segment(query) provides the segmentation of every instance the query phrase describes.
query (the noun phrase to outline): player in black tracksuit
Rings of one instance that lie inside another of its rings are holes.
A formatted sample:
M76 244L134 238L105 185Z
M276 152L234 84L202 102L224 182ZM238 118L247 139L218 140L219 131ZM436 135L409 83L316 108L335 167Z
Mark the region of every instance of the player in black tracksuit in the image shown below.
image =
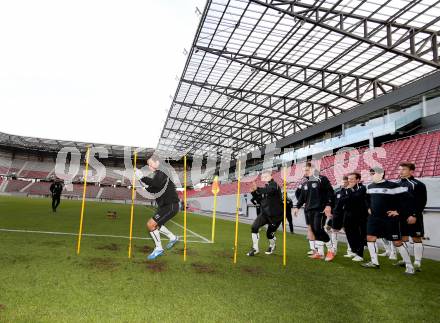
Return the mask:
M348 176L348 186L345 190L341 202L344 206L344 229L352 252L357 255L353 257L353 261L363 261L364 248L366 244L366 225L368 214L368 207L367 202L366 187L360 183L361 177L360 173L350 173Z
M292 216L293 201L288 197L287 196L286 203L286 219L289 225L289 229L291 233L294 233L293 221Z
M261 213L261 205L262 195L256 190L251 192L252 197L250 201L251 201L252 204L256 206L256 213L257 215Z
M269 241L269 246L265 254L272 254L276 247L276 240L275 233L283 219L283 212L282 195L281 190L277 183L273 180L271 172L265 171L261 176L262 181L267 183L264 187L256 187L255 183L252 189L262 196L261 205L261 213L257 215L257 217L251 227L251 233L253 245L251 249L247 254L249 256L253 256L259 253L259 229L267 224L268 226L266 234Z
M62 195L63 186L61 182L57 180L56 180L51 184L50 189L52 200L52 208L53 212L56 212L56 210L60 203L61 193Z
M309 222L307 213L305 211L304 213L305 221L307 228L307 238L309 242L309 249L310 249L307 254L309 255L313 255L316 251L315 244L315 238ZM307 183L307 178L303 178L298 187L296 188L295 193L296 202L298 201L301 194L301 190L302 186L306 181ZM295 218L297 215L295 212L294 214ZM296 206L296 204L294 204L294 209Z
M412 210L405 206L405 199L410 198L407 188L403 187L396 183L384 179L384 170L379 167L375 167L370 170L374 182L367 186L367 201L369 208L369 214L367 222L367 243L371 259L370 262L361 265L366 268L379 268L378 256L375 243L378 237L386 238L388 240L392 241L400 253L406 265L406 274L414 274L414 269L407 249L401 240L400 223L400 217L407 217L407 214L413 214Z
M342 181L342 185L336 189L334 193L334 200L332 208L332 216L329 220L327 224L332 228L331 233L331 241L334 253L336 256L338 244L338 232L342 229L344 221L344 210L343 203L341 203L341 198L344 194L345 189L348 184L347 176L343 176Z
M331 208L333 200L334 191L327 177L315 173L311 163L306 163L305 173L307 181L301 186L301 192L294 213L295 217L297 214L299 209L304 205L306 217L311 226L311 228L315 238L315 246L318 252L310 257L316 259L324 259L324 244L326 244L328 249L326 260L331 261L334 257L331 245L330 238L324 228L326 217L331 217Z
M402 239L405 243L409 241L409 235L412 239L414 244L414 266L416 270L420 270L421 266L421 262L423 255L423 245L422 240L424 233L423 212L427 202L427 192L425 184L414 178L413 174L415 170L415 164L407 162L402 162L399 166L400 179L397 183L401 186L407 188L411 198L405 201L406 202L405 207L415 211L406 218L400 218L400 223L402 235ZM403 260L398 264L404 265Z
M154 155L149 158L147 162L150 169L153 173L152 177L144 176L140 180L143 184L147 186L146 190L154 196L158 206L154 216L147 221L147 227L153 240L155 243L155 248L152 253L148 256L148 260L152 260L163 254L164 251L161 243L160 234L161 233L168 237L170 241L167 246L167 249L171 249L178 240L178 237L166 228L164 224L176 215L179 210L179 200L175 185L163 169L160 168L160 160Z

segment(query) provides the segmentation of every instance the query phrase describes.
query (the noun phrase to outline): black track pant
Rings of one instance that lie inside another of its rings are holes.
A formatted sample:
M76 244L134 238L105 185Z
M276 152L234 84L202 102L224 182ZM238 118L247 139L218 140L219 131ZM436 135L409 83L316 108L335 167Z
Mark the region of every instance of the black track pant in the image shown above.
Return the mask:
M268 226L267 230L266 235L268 239L273 239L278 228L282 221L278 221L274 223L266 216L261 214L257 216L257 217L254 221L251 228L251 232L254 233L258 233L260 228L267 224Z
M358 255L358 256L363 257L364 247L366 239L366 235L365 231L367 226L363 224L365 222L356 215L349 215L345 217L344 228L348 242L352 251Z
M292 216L292 214L288 212L286 214L286 218L289 225L290 232L293 233L294 231Z
M319 211L320 210L308 210L309 219L312 231L315 237L315 240L326 242L330 242L330 238L324 228L326 220L326 217L324 213Z
M60 202L60 196L52 196L52 209L55 211L58 206L59 206Z

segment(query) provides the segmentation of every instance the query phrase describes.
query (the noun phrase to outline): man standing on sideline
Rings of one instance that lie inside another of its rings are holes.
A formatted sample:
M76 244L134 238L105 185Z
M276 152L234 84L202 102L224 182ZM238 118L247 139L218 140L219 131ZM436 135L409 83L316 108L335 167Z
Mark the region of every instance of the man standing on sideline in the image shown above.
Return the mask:
M296 217L299 210L304 204L304 211L306 215L306 218L310 224L315 240L315 246L317 250L311 257L313 259L324 259L331 262L334 258L334 252L331 245L330 238L324 228L326 220L326 217L331 217L333 199L334 191L327 177L318 174L320 173L314 169L311 162L307 162L304 170L306 181L302 185L298 201L293 213ZM324 245L326 245L328 250L327 255L324 257Z
M397 183L401 186L407 188L412 198L406 201L407 207L415 211L406 218L402 217L400 223L402 234L402 240L406 245L409 241L409 236L411 236L414 246L414 268L418 271L420 271L423 254L423 244L422 240L424 233L423 212L427 202L427 192L425 184L414 178L415 164L408 162L402 162L399 166L399 172L400 178ZM402 260L397 263L402 266L405 266L405 262Z
M51 184L50 189L52 200L52 209L55 214L56 210L60 203L61 193L62 195L63 186L59 179L54 179L53 183Z

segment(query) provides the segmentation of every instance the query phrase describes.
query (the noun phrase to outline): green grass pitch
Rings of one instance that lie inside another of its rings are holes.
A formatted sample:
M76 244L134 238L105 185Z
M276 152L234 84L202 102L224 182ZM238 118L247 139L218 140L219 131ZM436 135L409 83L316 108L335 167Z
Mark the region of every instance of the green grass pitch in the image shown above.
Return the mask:
M232 264L234 229L234 222L217 220L216 244L207 243L199 235L211 239L211 218L188 213L188 228L197 234L189 233L188 258L184 264L182 253L183 243L178 243L175 248L153 262L146 261L146 256L153 246L152 240L133 239L133 259L127 259L129 224L130 206L106 203L86 202L84 223L84 234L108 235L124 237L83 236L80 256L76 255L76 236L26 232L12 232L0 231L0 322L400 322L438 322L440 315L440 263L424 259L422 272L410 277L406 276L388 260L382 259L382 268L378 270L367 270L340 255L345 252L345 244L334 262L330 263L306 258L307 244L303 235L287 235L287 267L282 266L282 233L278 233L278 248L275 255L268 256L263 253L251 259L245 256L250 246L250 226L243 223L239 227L238 263ZM7 197L0 197L0 229L77 233L79 224L80 202L63 200L56 215L51 212L50 200ZM133 236L147 238L146 221L152 214L152 209L142 206L136 206ZM179 214L167 227L182 236L183 215ZM114 220L106 217L107 210L117 210L118 218ZM265 235L261 234L260 249L266 248Z

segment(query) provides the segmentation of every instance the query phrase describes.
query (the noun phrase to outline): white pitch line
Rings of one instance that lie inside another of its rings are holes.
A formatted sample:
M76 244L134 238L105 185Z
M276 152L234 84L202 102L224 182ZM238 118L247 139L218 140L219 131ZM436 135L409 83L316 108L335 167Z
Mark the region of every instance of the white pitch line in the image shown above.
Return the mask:
M207 239L208 238L203 237L202 235L198 234L195 232L188 229L186 229L187 231L200 238L206 243L212 243L212 241ZM181 228L184 229L184 226L181 225L177 223L172 220L169 221L175 224Z
M0 231L5 232L31 233L45 234L60 235L78 236L78 233L60 232L42 231L26 230L8 229L0 228ZM83 233L82 236L98 237L102 237L119 238L129 239L129 236L111 235L96 234L88 233ZM132 239L143 240L152 240L152 238L146 237L132 237ZM188 242L195 243L210 243L210 241L204 241L188 240ZM179 236L178 235L179 239L183 239L183 236ZM197 234L195 235L191 235L194 236L198 236Z

